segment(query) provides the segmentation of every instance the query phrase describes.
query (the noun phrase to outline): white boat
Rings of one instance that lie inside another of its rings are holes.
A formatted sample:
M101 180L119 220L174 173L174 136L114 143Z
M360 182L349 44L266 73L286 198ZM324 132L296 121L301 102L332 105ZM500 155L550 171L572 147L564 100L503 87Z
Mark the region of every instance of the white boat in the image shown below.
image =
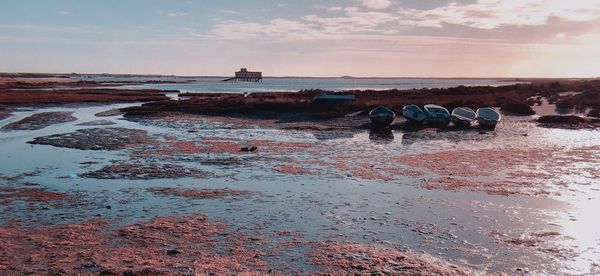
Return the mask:
M441 106L433 104L428 104L424 106L424 110L427 116L427 119L425 119L426 124L427 123L433 123L446 124L450 123L451 116L448 110L445 108Z
M403 116L410 122L422 123L428 117L426 113L420 108L416 105L407 105L403 107Z
M478 108L476 113L477 117L476 118L480 127L489 128L495 128L497 124L501 119L501 115L497 111L492 108L486 107L482 108Z
M451 120L455 125L463 127L469 127L476 118L477 116L476 112L471 109L467 107L458 107L454 109L453 110L451 114Z
M386 107L382 106L379 106L370 111L369 115L369 119L371 120L373 127L378 128L386 128L390 125L392 124L395 119L396 114L390 109Z

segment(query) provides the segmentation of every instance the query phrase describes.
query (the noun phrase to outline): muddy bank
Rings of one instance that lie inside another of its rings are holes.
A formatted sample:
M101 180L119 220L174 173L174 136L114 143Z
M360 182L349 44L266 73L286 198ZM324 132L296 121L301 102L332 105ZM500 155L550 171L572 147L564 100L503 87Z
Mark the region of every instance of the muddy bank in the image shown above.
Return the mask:
M154 143L150 144L146 147L138 149L132 152L132 156L143 158L164 158L186 155L192 155L201 153L216 154L223 154L246 155L254 153L266 153L276 155L290 154L296 152L307 150L315 146L315 143L282 141L283 142L258 139L247 139L243 140L235 138L207 136L202 136L198 137L194 140L186 140L168 135L164 135L159 143Z
M27 143L33 144L48 145L58 147L73 148L83 150L116 150L125 148L138 146L144 144L150 143L151 139L147 134L147 132L142 130L122 128L93 128L89 129L80 129L72 133L66 133L40 137L37 137Z
M230 229L224 224L213 221L202 213L184 216L162 217L123 226L112 226L113 221L97 219L79 223L33 228L26 228L15 222L0 228L0 272L9 275L37 274L124 275L263 275L272 273L330 275L347 274L396 275L400 274L421 275L466 275L469 270L448 263L426 254L421 255L388 247L352 243L304 241L298 241L299 235L293 231L282 230L274 232L275 238L281 241L271 240L259 233L247 233L243 231ZM294 256L290 261L289 256Z
M492 150L464 151L457 152L451 151L426 154L400 156L393 159L397 162L415 168L419 168L435 177L423 180L422 187L429 189L439 189L453 191L467 190L484 192L488 194L499 195L528 195L537 196L551 194L558 187L566 185L564 180L579 175L578 168L583 162L588 162L598 157L598 147L585 147L565 150L555 149L514 149ZM600 177L600 169L588 168L584 172L593 177ZM482 156L496 162L473 162L477 160L481 160Z
M112 125L116 124L115 122L108 120L93 120L95 121L90 121L82 123L76 124L78 126L101 126Z
M1 128L3 130L39 130L54 124L69 122L77 120L77 118L72 116L73 112L46 112L35 114L13 123L6 125Z
M102 82L85 80L79 80L72 78L79 75L51 74L23 73L0 73L0 89L36 89L59 88L75 88L98 87L114 87L126 85L157 84L155 83L181 83L184 81L149 80L145 81L133 81L126 79L119 81ZM123 76L124 77L132 77L131 75Z
M553 128L576 129L581 129L600 128L600 119L596 118L582 118L584 117L569 115L571 116L549 115L540 117L537 121L541 127L546 127Z
M119 116L124 114L125 113L117 109L110 109L112 110L108 110L96 113L97 114L93 114L97 117L108 117Z
M20 201L33 202L58 203L68 200L70 198L67 194L58 192L50 191L42 188L28 187L5 187L0 189L0 204L5 205L11 205L15 201L22 200ZM24 185L18 185L21 186L26 186ZM33 186L31 185L25 185L28 186Z
M529 106L534 105L536 97L544 97L557 101L571 96L561 96L560 92L573 91L585 91L585 95L596 93L600 90L600 80L591 80L589 81L562 81L548 82L540 81L529 84L520 84L496 87L466 87L462 86L444 89L419 89L375 91L370 90L362 91L344 91L344 94L352 94L356 96L356 100L346 103L333 106L322 106L311 104L311 100L314 96L324 93L332 93L332 91L314 90L306 90L298 92L266 93L253 93L248 95L220 93L183 93L179 95L190 97L186 100L154 102L138 107L124 108L127 117L141 116L163 112L178 112L200 114L249 114L257 112L274 112L278 113L301 112L307 112L316 116L340 116L355 112L367 112L372 108L378 105L385 105L400 113L404 105L411 104L423 105L430 103L440 104L450 109L460 106L466 106L474 109L485 106L503 107L504 111L522 115L529 115L534 113ZM584 100L575 102L576 107L584 105Z
M175 188L148 188L147 191L151 192L158 195L165 195L183 197L197 199L204 199L227 198L233 198L248 197L254 194L253 192L245 190L219 189L197 189Z
M314 116L307 112L287 112L283 113L265 112L257 112L244 114L240 113L236 114L212 114L208 115L196 114L189 114L178 112L159 112L155 114L149 114L142 116L128 117L127 120L147 125L180 129L185 128L192 132L199 128L206 127L215 127L234 130L238 129L258 127L265 128L276 128L288 130L303 130L316 133L315 137L318 139L341 138L340 136L351 137L351 133L352 129L369 129L369 120L367 115L359 114L351 114L347 116L335 117L322 117ZM402 122L398 118L396 122Z
M61 89L51 90L4 90L0 89L0 104L11 105L42 104L55 104L66 103L89 102L124 102L147 101L164 101L169 99L162 90L135 90L113 89L104 89L82 88L83 89L59 90Z
M208 176L208 173L202 171L197 169L184 167L179 165L169 164L162 164L146 162L136 162L131 160L126 162L122 161L117 161L98 170L79 174L79 177L101 179L128 179L132 180L147 179L174 179L188 177L193 177L202 178Z
M250 247L245 235L232 235L222 243L217 242L219 238L227 233L224 225L210 222L206 216L201 214L181 217L160 217L149 221L126 226L113 230L108 227L110 222L105 220L94 220L78 224L67 224L58 226L29 229L21 227L16 223L0 229L0 241L3 245L0 249L0 273L9 275L20 274L74 274L131 275L182 275L214 273L219 274L233 274L244 273L263 274L268 272L266 263L262 258L263 253Z
M315 275L470 275L469 271L443 262L435 259L430 256L423 255L419 256L412 253L399 250L371 245L344 243L323 242L314 244L314 249L308 253L311 263L318 265L324 268Z

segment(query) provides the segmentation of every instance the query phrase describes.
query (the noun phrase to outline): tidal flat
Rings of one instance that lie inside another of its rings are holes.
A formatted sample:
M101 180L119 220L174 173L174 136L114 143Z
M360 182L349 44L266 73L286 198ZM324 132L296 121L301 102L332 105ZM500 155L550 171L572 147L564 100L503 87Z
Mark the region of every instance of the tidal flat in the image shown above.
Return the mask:
M519 116L506 115L494 131L445 127L407 127L401 118L385 132L369 130L368 118L357 106L342 116L313 116L300 112L232 114L196 111L184 102L183 109L155 94L161 102L143 105L139 102L72 103L67 105L7 105L10 115L0 121L0 127L13 126L36 119L36 128L5 128L0 131L0 213L0 273L7 274L207 274L402 274L468 275L493 273L524 274L600 273L600 232L595 212L600 204L600 132L592 124L572 129L549 127L537 122L537 115ZM59 120L39 114L67 115L68 120Z

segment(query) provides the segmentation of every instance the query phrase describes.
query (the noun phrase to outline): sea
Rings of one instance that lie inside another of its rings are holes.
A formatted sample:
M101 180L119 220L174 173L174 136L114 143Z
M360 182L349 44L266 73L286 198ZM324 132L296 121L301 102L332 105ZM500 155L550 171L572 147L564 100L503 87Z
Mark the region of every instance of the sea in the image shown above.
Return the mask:
M418 89L423 88L445 88L461 86L495 86L510 85L523 82L512 79L451 78L314 78L280 77L265 78L260 82L238 82L232 81L224 82L225 77L127 77L105 76L78 76L73 79L80 80L106 82L155 82L138 85L126 85L120 88L131 89L148 89L177 90L181 92L247 93L260 92L295 92L308 89L319 89L333 91L360 90ZM176 83L163 83L165 82L178 82Z

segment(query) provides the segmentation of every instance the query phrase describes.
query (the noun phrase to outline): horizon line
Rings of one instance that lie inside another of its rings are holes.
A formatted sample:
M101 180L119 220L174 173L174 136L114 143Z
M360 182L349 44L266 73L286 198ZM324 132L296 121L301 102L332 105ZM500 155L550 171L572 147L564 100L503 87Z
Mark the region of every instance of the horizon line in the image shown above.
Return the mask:
M492 76L480 77L458 76L394 76L359 76L344 75L340 76L263 76L263 78L310 78L337 79L341 78L354 79L496 79L503 80L510 79L514 80L521 79L598 79L600 76L574 77L565 76L563 77L545 77L541 76L537 77L529 76L523 76L519 77L515 76L506 77ZM168 77L191 78L229 78L232 76L206 75L188 75L166 74L115 73L77 73L73 72L69 73L55 72L0 72L0 75L43 75L66 76L109 76L132 77L157 77L161 78Z

